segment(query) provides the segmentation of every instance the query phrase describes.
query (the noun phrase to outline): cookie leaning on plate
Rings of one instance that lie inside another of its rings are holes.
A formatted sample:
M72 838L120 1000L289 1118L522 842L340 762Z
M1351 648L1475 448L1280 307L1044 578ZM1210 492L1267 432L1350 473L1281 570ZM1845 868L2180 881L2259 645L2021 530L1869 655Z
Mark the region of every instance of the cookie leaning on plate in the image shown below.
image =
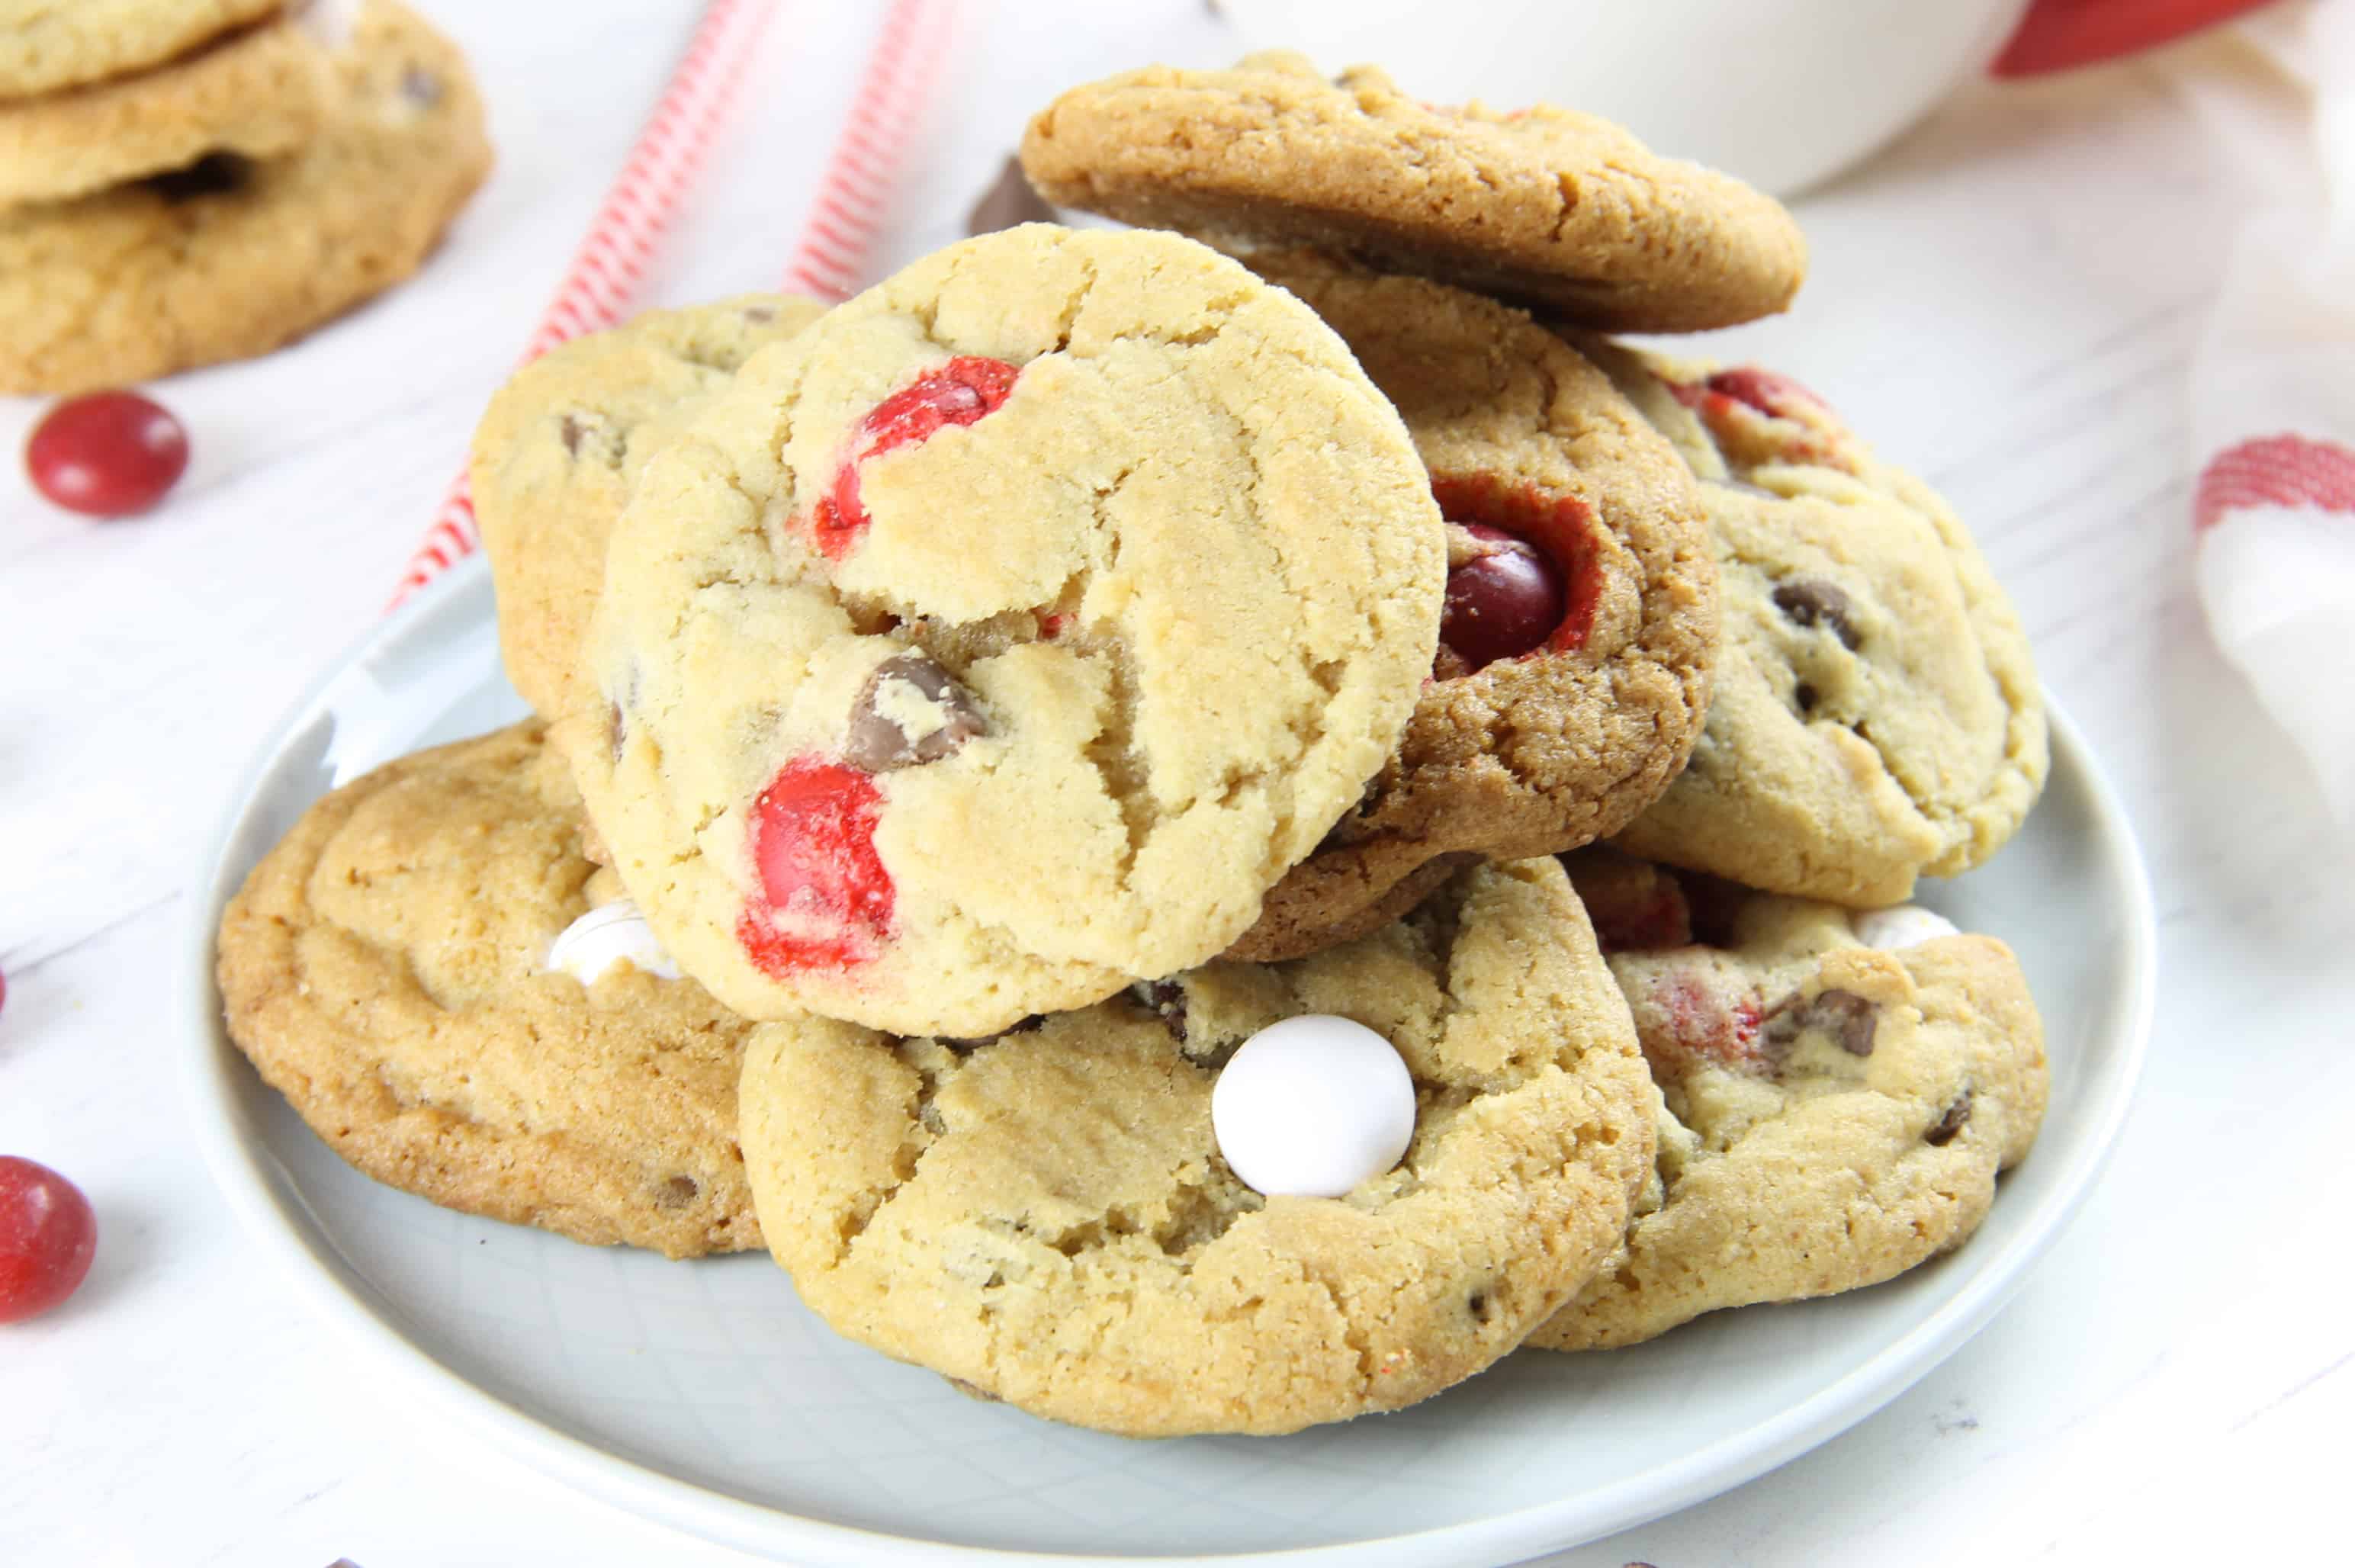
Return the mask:
M735 1087L744 1022L725 1012L697 985L618 965L589 986L545 965L552 944L578 918L615 895L612 879L581 855L578 795L534 723L400 759L321 799L257 866L222 913L217 970L229 1033L263 1077L341 1157L369 1176L444 1206L601 1243L629 1243L678 1257L761 1245L735 1139Z
M632 893L683 968L749 1017L815 1011L900 1032L978 1036L1213 957L1257 917L1263 894L1354 802L1397 741L1433 655L1445 566L1444 528L1406 431L1337 337L1303 304L1209 249L1171 234L1083 232L1035 224L962 242L917 263L747 363L680 437L651 458L613 536L583 670L603 702L559 727L597 828Z
M335 110L336 79L330 53L309 24L283 15L214 40L194 53L138 74L22 101L0 101L0 205L77 197L120 183L191 165L208 155L263 158L293 152Z
M678 433L752 352L796 334L826 309L815 300L792 295L751 294L681 310L648 312L619 326L573 339L521 368L493 398L474 436L469 474L474 512L496 587L502 652L511 682L538 712L552 718L567 710L578 690L581 641L602 585L607 539L648 456Z
M1406 422L1449 526L1452 571L1437 663L1398 747L1356 806L1270 894L1261 919L1233 950L1233 956L1273 960L1312 951L1392 919L1470 855L1513 859L1569 849L1626 826L1684 765L1707 707L1718 619L1718 579L1698 491L1682 461L1602 373L1520 312L1435 283L1342 270L1306 252L1251 257L1261 274L1301 297L1337 331Z
M1402 93L1381 70L1360 66L1328 82L1301 56L1270 51L1220 71L1148 68L1071 90L1031 120L1020 148L1024 171L1047 199L1147 227L1172 228L1216 240L1314 245L1385 270L1410 272L1554 310L1590 325L1633 331L1678 331L1727 325L1785 309L1805 274L1805 242L1790 216L1770 198L1716 171L1654 155L1618 125L1545 104L1510 112L1433 106Z
M1544 860L1470 868L1401 923L1286 965L1220 964L986 1040L898 1040L818 1019L762 1026L748 1045L741 1091L743 1144L765 1235L807 1305L840 1332L1045 1416L1124 1434L1275 1433L1409 1404L1481 1370L1509 1351L1611 1253L1649 1165L1653 1093L1622 1005L1558 864ZM1415 1078L1418 1124L1402 1162L1338 1198L1262 1197L1240 1182L1216 1150L1209 1105L1220 1066L1248 1037L1278 1019L1315 1012L1354 1018L1394 1044Z
M0 101L26 98L114 78L166 62L242 24L257 21L279 10L281 0L0 0Z
M450 44L396 0L368 0L336 62L335 108L302 151L261 163L207 159L186 170L74 199L0 211L0 392L73 393L266 351L306 332L413 272L484 176L490 163L479 101L463 59Z
M1628 1002L1665 1103L1657 1147L1659 1185L1629 1231L1625 1253L1528 1341L1537 1349L1585 1349L1636 1343L1712 1309L1833 1294L1880 1283L1965 1243L1987 1213L1998 1172L2026 1157L2042 1119L2049 1079L2041 1021L2018 965L2002 943L1889 912L1857 918L1837 906L1682 881L1673 873L1600 849L1567 858Z
M1828 406L1786 378L1749 368L1723 371L1638 356L1582 336L1577 337L1672 439L1701 479L1721 570L1725 632L1707 725L1683 775L1616 840L1628 850L1773 891L1863 906L1905 900L1919 874L1951 876L1987 860L2011 837L2039 795L2050 763L2043 705L2027 639L2016 613L1958 517L1922 481L1881 461Z

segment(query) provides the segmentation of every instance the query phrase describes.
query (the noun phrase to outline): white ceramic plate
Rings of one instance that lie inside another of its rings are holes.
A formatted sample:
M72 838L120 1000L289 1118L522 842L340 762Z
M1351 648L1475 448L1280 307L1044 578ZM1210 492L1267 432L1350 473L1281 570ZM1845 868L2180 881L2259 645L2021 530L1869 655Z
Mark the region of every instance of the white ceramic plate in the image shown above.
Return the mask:
M1993 865L1927 896L1962 926L2004 935L2019 948L2047 1021L2053 1070L2051 1109L2034 1155L2005 1181L1989 1221L1963 1251L1879 1288L1824 1301L1718 1315L1635 1349L1576 1356L1529 1352L1409 1411L1276 1439L1207 1438L1144 1443L1062 1427L958 1394L943 1380L840 1339L800 1307L784 1275L759 1255L683 1264L460 1215L371 1182L343 1165L250 1070L220 1029L211 939L220 906L260 857L325 789L410 750L488 730L525 711L498 672L490 581L477 559L388 620L292 717L238 786L195 881L182 955L193 1119L216 1178L256 1239L325 1316L433 1407L559 1479L691 1531L804 1563L965 1562L1000 1552L1176 1560L1285 1552L1363 1564L1500 1564L1624 1528L1716 1493L1792 1458L1877 1409L1959 1346L1995 1314L2086 1192L2126 1114L2149 1027L2155 944L2150 897L2127 824L2073 727L2056 711L2051 786L2021 836Z

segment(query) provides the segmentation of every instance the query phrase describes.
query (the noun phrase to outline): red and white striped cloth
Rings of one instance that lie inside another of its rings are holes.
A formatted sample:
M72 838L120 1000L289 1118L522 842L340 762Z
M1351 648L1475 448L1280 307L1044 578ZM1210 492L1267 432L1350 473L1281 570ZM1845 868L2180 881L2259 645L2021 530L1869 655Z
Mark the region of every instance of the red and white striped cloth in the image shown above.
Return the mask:
M2314 92L2309 147L2325 200L2256 215L2237 239L2215 313L2190 370L2190 431L2200 474L2193 503L2199 592L2217 644L2310 762L2336 817L2355 824L2355 9L2340 3L2267 13L2247 34Z
M774 8L774 0L710 0L687 49L583 239L521 358L526 363L559 344L626 319L657 248L705 165L710 144L732 110L744 73ZM892 182L939 69L957 0L890 0L783 284L787 289L839 300L853 292L886 208ZM463 466L403 573L391 604L397 605L474 550L480 542Z

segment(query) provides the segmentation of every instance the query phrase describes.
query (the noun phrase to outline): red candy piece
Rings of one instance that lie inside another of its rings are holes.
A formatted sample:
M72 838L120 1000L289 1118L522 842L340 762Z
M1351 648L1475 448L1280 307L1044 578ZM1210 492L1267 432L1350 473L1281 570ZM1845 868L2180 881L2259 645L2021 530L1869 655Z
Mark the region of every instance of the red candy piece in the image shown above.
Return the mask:
M1820 409L1827 406L1820 398L1790 377L1753 367L1739 367L1712 374L1705 383L1707 389L1773 417L1792 417L1793 405L1804 403Z
M738 922L738 937L757 966L777 977L810 968L841 968L870 961L890 929L894 888L872 844L882 795L869 774L838 763L804 757L788 763L757 799L753 808L751 848L765 901L749 904Z
M1729 1005L1713 991L1699 971L1679 969L1662 976L1654 985L1651 1000L1666 1019L1666 1034L1646 1030L1640 1041L1646 1056L1662 1073L1674 1076L1705 1065L1744 1067L1761 1064L1756 1042L1763 1026L1763 1008L1755 994L1739 997Z
M813 513L812 532L818 549L830 560L842 560L871 521L860 499L860 467L865 462L896 449L925 441L945 426L969 426L1003 405L1019 374L1019 368L996 359L962 355L926 373L869 411L856 427L850 442L851 453L844 459L827 493L818 500Z
M106 391L69 400L55 406L34 429L26 448L27 467L37 489L59 507L96 517L115 517L146 509L168 491L186 468L190 450L185 431L174 415L145 397L128 391Z
M1515 489L1486 475L1434 477L1433 493L1444 517L1489 539L1510 539L1529 548L1525 551L1497 552L1450 572L1441 639L1476 669L1500 659L1525 656L1544 647L1558 651L1582 647L1591 628L1604 581L1592 511L1576 497L1547 497L1529 488Z
M50 1168L18 1157L0 1157L0 1325L24 1320L51 1309L69 1298L87 1276L94 1253L97 1225L90 1203L75 1185Z
M1689 944L1693 939L1690 910L1676 880L1663 874L1639 893L1631 888L1625 898L1589 898L1586 905L1602 951L1606 955L1624 952L1658 950Z

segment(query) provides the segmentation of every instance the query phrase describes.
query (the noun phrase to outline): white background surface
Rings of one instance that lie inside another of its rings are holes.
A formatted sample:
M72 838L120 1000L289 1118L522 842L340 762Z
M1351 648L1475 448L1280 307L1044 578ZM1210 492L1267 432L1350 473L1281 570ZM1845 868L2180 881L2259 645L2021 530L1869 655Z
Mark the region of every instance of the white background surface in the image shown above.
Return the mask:
M1554 1560L1578 1568L1963 1561L2194 1561L2335 1541L2354 1392L2344 1197L2355 1086L2355 891L2314 786L2211 648L2190 593L2184 375L2238 211L2256 195L2246 164L2295 135L2301 102L2228 37L2031 86L1973 87L1886 155L1799 207L1816 251L1812 280L1793 315L1708 346L1795 371L1955 500L2022 608L2043 667L2126 793L2158 887L2165 955L2158 1035L2143 1101L2101 1190L2013 1306L1972 1346L1881 1414L1782 1471L1679 1516ZM0 1563L169 1564L727 1564L749 1561L583 1500L453 1433L424 1428L293 1306L215 1197L184 1133L163 955L200 836L245 756L378 609L688 28L690 7L609 0L470 6L424 0L471 52L491 103L501 168L428 270L388 298L269 360L172 379L160 392L191 427L196 463L171 501L146 519L95 526L48 509L9 464L0 499L0 1149L50 1162L80 1182L101 1212L101 1255L80 1296L48 1319L0 1331ZM1209 64L1234 51L1188 0L1111 7L1072 4L974 6L879 266L946 242L1031 109L1066 82L1155 57ZM648 293L654 304L767 284L783 265L868 40L868 9L787 0L719 165ZM2270 112L2273 131L2212 133L2224 100ZM0 446L16 451L37 409L0 401Z

